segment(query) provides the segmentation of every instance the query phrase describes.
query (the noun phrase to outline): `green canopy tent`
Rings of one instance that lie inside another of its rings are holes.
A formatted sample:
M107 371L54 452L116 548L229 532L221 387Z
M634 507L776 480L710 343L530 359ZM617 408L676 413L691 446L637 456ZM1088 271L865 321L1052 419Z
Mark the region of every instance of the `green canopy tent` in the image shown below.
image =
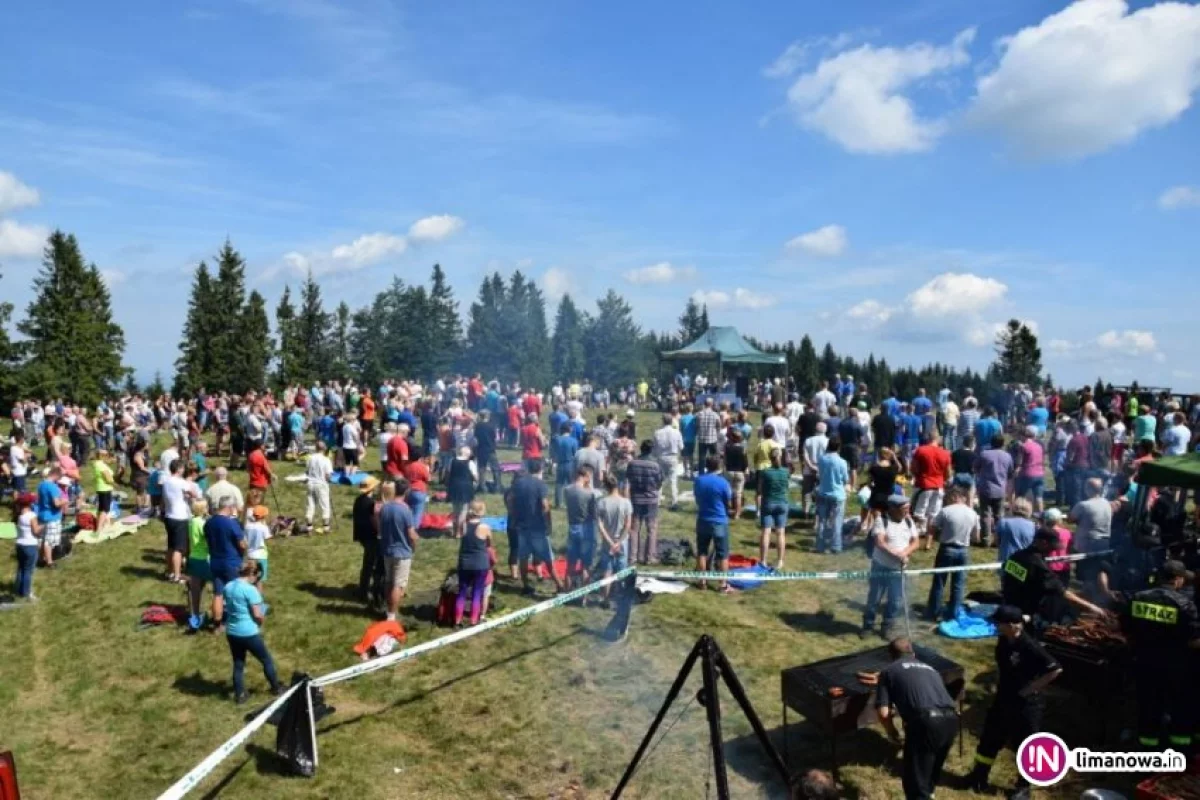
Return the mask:
M1178 456L1168 456L1142 464L1137 475L1138 486L1169 487L1188 489L1200 489L1200 453L1189 453Z
M716 361L718 366L718 385L722 382L725 365L745 366L750 365L765 365L782 367L785 373L787 366L786 355L763 352L746 341L734 327L711 327L695 341L680 349L661 353L660 362Z

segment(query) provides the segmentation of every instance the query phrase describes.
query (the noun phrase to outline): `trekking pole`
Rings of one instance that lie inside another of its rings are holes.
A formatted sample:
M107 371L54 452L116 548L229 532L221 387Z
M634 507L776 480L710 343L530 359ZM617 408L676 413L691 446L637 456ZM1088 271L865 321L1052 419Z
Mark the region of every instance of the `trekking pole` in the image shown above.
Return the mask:
M901 571L901 580L902 578L901 590L904 613L906 636L911 643L912 637L910 623L909 606L907 598L907 585L906 566L902 564Z

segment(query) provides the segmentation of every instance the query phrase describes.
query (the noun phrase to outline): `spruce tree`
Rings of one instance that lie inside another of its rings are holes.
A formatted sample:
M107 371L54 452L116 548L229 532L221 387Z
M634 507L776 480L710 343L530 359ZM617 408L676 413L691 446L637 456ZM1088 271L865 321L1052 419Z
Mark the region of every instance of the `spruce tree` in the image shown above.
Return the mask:
M248 388L261 389L262 383L252 387L239 385L247 378L239 356L243 345L241 337L244 328L243 319L246 308L245 281L245 261L227 238L217 257L217 274L213 284L212 299L209 314L212 321L212 349L214 357L211 375L205 382L206 388L242 391Z
M519 270L511 277L509 291L509 317L516 322L518 332L510 355L518 378L527 386L542 388L550 383L551 352L544 296L534 281L525 279Z
M507 359L508 348L502 337L515 331L515 325L509 325L504 318L507 308L506 289L502 276L497 272L483 278L477 299L469 309L466 345L462 361L463 371L480 371L486 374L495 375L504 380L511 380L516 377L514 365Z
M256 290L251 292L234 326L240 345L231 355L230 364L232 370L230 390L241 393L251 390L260 391L267 386L268 367L274 353L274 345L270 335L270 325L264 297Z
M1040 383L1041 363L1041 352L1037 337L1027 325L1016 319L1011 319L997 335L995 341L996 358L992 366L995 380L1001 383L1014 383L1033 384Z
M94 406L121 380L125 372L121 362L125 344L123 329L112 320L111 296L95 264L86 265L75 237L56 230L49 237L41 269L33 281L34 299L27 308L27 318L17 326L26 339L20 346L27 359L20 378L22 393L37 397L59 397Z
M166 394L166 389L161 372L156 369L151 382L145 389L145 396L149 399L154 400Z
M817 354L811 339L806 333L802 338L797 351L793 372L796 376L797 388L806 396L810 396L818 389L820 378L820 369Z
M301 287L299 307L294 324L294 339L297 379L306 385L317 380L328 379L328 354L327 332L329 325L329 316L324 310L319 286L310 269Z
M821 355L818 368L819 380L825 380L832 381L835 374L840 373L840 363L830 343L826 343Z
M349 307L344 301L339 303L333 316L333 326L329 341L329 369L334 377L344 380L350 374L350 344L351 312Z
M690 344L708 330L706 305L703 310L694 298L688 298L684 311L679 318L679 335L683 346Z
M349 337L350 343L350 364L355 373L370 385L375 386L389 376L387 338L388 306L389 296L388 292L381 292L376 297L371 306L361 308L352 315Z
M8 333L8 326L14 306L7 302L0 302L0 407L7 408L16 398L18 386L16 369L19 363L19 350L11 340Z
M434 264L432 271L428 293L428 315L425 322L429 329L433 345L429 354L428 377L439 377L449 372L461 356L463 344L463 334L457 301L440 264Z
M278 338L278 350L276 383L283 388L298 382L299 377L298 370L299 355L297 351L297 338L295 334L296 311L291 298L290 287L286 284L275 311L276 331Z
M173 393L177 395L190 395L202 387L211 387L217 376L217 355L215 339L217 335L215 305L216 297L211 274L205 262L201 260L194 273L188 304L188 309L179 344L180 355L175 362L175 375Z
M597 313L589 325L585 342L588 376L600 386L613 386L630 382L636 379L641 366L635 357L641 333L633 319L631 306L613 290L609 291L597 304Z
M553 378L563 380L573 380L585 376L584 324L580 313L569 294L564 294L560 301L556 315L552 344Z

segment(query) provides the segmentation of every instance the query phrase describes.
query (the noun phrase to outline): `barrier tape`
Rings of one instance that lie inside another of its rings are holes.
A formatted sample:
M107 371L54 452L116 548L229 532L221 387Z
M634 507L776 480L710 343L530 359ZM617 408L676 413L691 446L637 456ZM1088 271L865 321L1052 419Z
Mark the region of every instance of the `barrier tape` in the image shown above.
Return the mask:
M872 573L872 569L845 571L795 571L749 574L742 572L732 572L685 570L674 571L652 570L638 570L638 576L667 580L732 580L749 582L770 581L782 582L808 580L867 580L874 574L912 576L943 574L959 572L998 570L1004 565L1000 562L904 570L891 570ZM1102 551L1094 553L1047 557L1046 562L1075 562L1106 555L1113 551Z
M419 655L454 644L488 631L513 625L549 610L557 608L618 582L636 571L630 567L611 576L547 600L487 622L375 659L357 664L312 680L313 687L323 687L386 668Z
M266 722L304 684L298 683L289 688L286 692L265 708L260 714L228 740L214 751L194 768L159 796L158 800L178 800L194 788L226 758L231 754Z

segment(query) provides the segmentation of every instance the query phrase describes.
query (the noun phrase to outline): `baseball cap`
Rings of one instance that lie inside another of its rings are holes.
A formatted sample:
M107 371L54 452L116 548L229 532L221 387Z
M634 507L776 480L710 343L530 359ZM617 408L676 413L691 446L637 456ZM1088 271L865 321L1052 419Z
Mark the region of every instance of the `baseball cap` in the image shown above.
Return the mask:
M901 494L894 494L889 496L887 502L890 507L903 507L910 504L909 498Z
M1024 622L1024 617L1021 611L1018 607L1010 605L1001 605L996 609L991 618L992 622L998 624L1012 624Z
M1048 524L1056 525L1062 522L1063 518L1063 514L1061 510L1056 508L1052 508L1045 511L1042 516L1043 521Z
M1176 560L1169 560L1162 565L1157 572L1160 579L1169 580L1177 578L1183 578L1189 581L1194 577L1193 573L1187 570L1183 562Z

